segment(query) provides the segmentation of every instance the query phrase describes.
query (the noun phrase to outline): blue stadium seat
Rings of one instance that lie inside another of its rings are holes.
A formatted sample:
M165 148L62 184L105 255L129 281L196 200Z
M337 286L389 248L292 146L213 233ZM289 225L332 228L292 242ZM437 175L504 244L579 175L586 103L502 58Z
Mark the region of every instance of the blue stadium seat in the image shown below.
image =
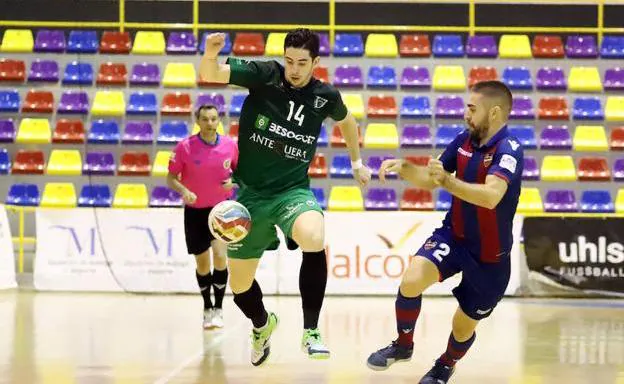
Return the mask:
M317 146L320 147L327 147L329 143L329 139L327 130L325 124L322 124L317 142Z
M232 49L232 42L229 33L225 32L225 44L221 51L220 50L220 55L228 55L231 53ZM205 44L207 36L212 32L205 32L202 36L201 43L199 47L201 53L202 55L205 51Z
M11 162L7 149L3 148L0 148L0 174L7 174L10 172L11 166Z
M126 113L129 115L156 115L158 110L158 104L156 94L152 93L136 92L138 93L132 93L129 97Z
M615 208L614 203L608 190L587 190L582 193L581 198L581 212L600 213L611 213L615 212Z
M69 32L69 37L67 45L67 53L97 53L99 44L96 31L88 30L73 30Z
M93 85L94 73L91 63L84 63L75 61L67 64L62 81L64 85Z
M525 67L506 67L503 72L502 76L502 80L510 89L515 90L533 90L533 82L531 76L530 70Z
M19 112L20 104L20 97L19 93L15 90L5 90L0 92L0 112Z
M6 205L31 206L38 206L40 201L40 193L38 188L36 184L13 184L10 188L6 200Z
M450 125L439 125L437 132L436 131L435 144L436 148L444 148L454 140L458 134L460 134L464 128L462 125L456 124Z
M431 118L432 114L432 110L429 98L426 96L407 96L403 98L401 107L400 114L402 118Z
M435 210L438 211L446 211L450 210L452 201L452 195L447 191L443 189L439 189L438 197L435 204Z
M175 144L177 143L189 135L189 130L186 122L182 121L175 120L171 121L167 121L162 123L159 134L157 140L157 144Z
M341 57L358 57L363 56L364 52L364 45L361 33L338 33L335 37L334 49L333 52L334 56Z
M624 59L624 36L604 36L601 44L600 53L602 58L617 59Z
M604 114L601 103L600 99L597 97L585 97L583 98L577 98L574 100L573 111L573 116L574 120L604 120Z
M509 131L511 135L516 137L521 143L525 149L537 149L537 141L534 127L530 125L509 125Z
M240 116L242 106L248 94L244 94L239 93L232 95L229 114L231 116Z
M464 47L461 36L452 34L454 35L437 35L434 37L432 53L433 53L434 57L463 57L465 53Z
M353 176L351 164L350 160L349 155L340 154L333 157L332 162L330 168L330 178L352 178Z
M311 192L312 191L320 206L323 210L327 210L327 200L323 189L321 188L311 188Z
M110 189L108 185L102 184L97 184L91 185L89 184L82 187L78 201L78 207L111 207L112 201L112 197Z
M88 143L95 144L118 144L120 140L120 130L117 122L113 120L97 120L92 122L92 125L87 138Z
M390 88L395 89L397 86L397 79L396 72L394 67L388 66L370 66L367 79L367 88Z

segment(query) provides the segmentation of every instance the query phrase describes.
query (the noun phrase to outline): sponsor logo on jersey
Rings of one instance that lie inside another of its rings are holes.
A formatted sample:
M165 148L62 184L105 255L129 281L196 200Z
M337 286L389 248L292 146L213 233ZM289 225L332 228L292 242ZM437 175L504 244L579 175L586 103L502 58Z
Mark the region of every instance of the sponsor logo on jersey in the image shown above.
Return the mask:
M267 117L259 113L255 122L255 128L259 129L260 130L266 130L270 123L270 119Z
M483 162L485 167L489 167L491 165L493 158L493 154L489 153L485 155L484 158Z
M223 163L223 168L225 169L229 169L231 166L231 159L226 159Z
M269 131L286 138L293 139L301 142L305 144L313 144L317 137L313 135L305 135L296 133L281 126L275 123L271 123L269 127Z
M304 150L284 143L280 141L274 140L256 133L253 133L249 139L265 147L273 150L277 153L285 157L285 158L297 160L303 162L309 162L307 154L307 150Z
M322 108L327 104L328 100L318 96L317 95L314 102L314 106L316 109L320 109Z
M471 158L472 157L472 153L465 150L461 147L458 148L458 153L459 153L464 156Z

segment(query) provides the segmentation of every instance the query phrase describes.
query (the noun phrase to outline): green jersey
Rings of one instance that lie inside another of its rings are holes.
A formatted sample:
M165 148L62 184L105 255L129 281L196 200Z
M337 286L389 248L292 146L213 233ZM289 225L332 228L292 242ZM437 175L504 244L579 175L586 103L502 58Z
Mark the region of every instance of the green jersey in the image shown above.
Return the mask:
M239 124L239 158L237 168L234 173L234 179L242 188L246 188L261 196L269 197L294 188L309 188L308 168L316 150L316 146L322 123L328 116L337 121L343 120L347 115L347 109L342 100L339 92L333 87L313 78L305 87L298 89L291 87L284 77L284 67L275 61L261 62L234 58L230 58L226 61L230 66L230 84L249 88L249 93L242 107Z

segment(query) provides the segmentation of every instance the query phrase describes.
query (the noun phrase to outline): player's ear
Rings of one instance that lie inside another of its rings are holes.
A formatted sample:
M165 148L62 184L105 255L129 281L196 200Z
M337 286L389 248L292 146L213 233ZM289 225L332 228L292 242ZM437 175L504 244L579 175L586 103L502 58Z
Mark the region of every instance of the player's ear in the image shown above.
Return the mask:
M316 68L318 65L320 61L320 56L315 57L312 61L312 68Z

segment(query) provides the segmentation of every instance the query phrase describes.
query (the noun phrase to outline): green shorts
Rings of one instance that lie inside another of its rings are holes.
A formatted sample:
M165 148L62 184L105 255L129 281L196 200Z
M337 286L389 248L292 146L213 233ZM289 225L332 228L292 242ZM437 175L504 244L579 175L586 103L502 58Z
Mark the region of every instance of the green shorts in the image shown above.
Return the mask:
M323 212L312 192L308 189L299 188L288 191L270 198L260 197L252 192L241 189L238 193L237 201L243 205L249 210L252 221L251 231L242 241L228 245L228 257L235 259L259 259L266 249L276 249L279 242L275 225L279 226L283 233L290 238L293 225L297 217L304 212L312 210L322 213Z

